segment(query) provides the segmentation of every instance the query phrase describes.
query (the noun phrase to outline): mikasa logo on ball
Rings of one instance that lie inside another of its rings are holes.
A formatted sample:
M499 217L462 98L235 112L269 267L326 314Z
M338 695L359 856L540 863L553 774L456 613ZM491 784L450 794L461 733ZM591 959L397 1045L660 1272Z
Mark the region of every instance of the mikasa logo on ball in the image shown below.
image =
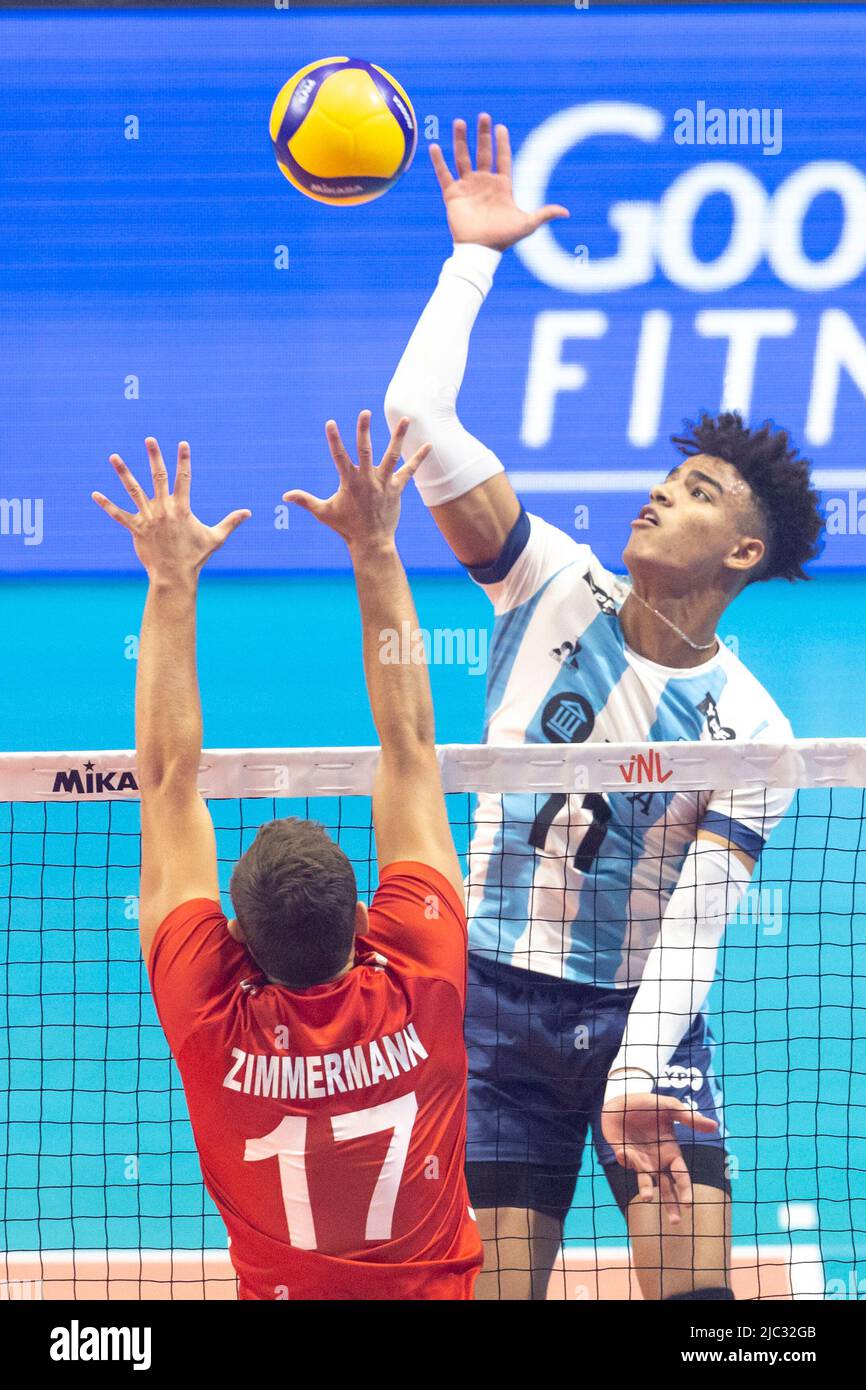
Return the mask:
M396 93L392 93L392 97L393 105L400 111L403 116L407 126L411 129L414 123L410 113L404 104Z
M301 106L306 105L310 95L315 87L315 81L311 78L307 78L299 84L295 94L295 100L296 104Z

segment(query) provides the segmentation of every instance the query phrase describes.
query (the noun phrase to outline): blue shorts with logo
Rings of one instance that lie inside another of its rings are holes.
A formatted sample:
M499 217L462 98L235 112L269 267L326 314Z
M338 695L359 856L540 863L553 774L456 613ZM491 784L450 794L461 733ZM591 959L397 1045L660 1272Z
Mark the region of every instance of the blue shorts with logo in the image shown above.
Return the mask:
M635 990L597 988L504 965L470 952L465 1035L469 1061L467 1164L502 1163L542 1168L573 1169L576 1179L589 1130L600 1162L608 1169L620 1167L601 1131L601 1111L607 1074L618 1051ZM685 1126L675 1125L675 1135L686 1156L693 1147L711 1146L724 1153L724 1127L720 1091L712 1069L713 1039L704 1016L697 1015L666 1069L666 1079L655 1091L678 1098L719 1123L719 1130L702 1136Z

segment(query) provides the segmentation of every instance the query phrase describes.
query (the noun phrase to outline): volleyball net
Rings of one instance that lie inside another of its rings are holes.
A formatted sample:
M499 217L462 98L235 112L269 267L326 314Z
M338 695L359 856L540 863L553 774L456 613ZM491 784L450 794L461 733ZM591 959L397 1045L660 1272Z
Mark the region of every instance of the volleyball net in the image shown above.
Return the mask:
M235 1298L224 1227L204 1190L179 1078L154 1010L138 943L139 807L131 752L0 754L0 1298ZM531 829L593 799L604 819L620 798L644 798L658 827L682 817L683 799L703 791L791 789L790 809L773 832L723 940L708 1012L717 1043L714 1067L724 1098L733 1217L732 1285L740 1298L862 1297L866 1289L866 842L866 740L799 740L785 746L734 743L440 748L440 762L454 836L472 889L476 856L467 854L479 805L504 817L517 805ZM377 749L206 750L199 780L215 822L225 907L230 871L263 822L291 814L319 820L348 854L365 900L377 886L370 799ZM551 1298L638 1298L621 1214L588 1145L550 1287ZM693 1077L671 1076L671 1093L688 1101ZM484 874L496 874L497 835L489 835ZM550 851L530 833L524 851L531 861ZM566 856L562 856L562 912L569 912Z

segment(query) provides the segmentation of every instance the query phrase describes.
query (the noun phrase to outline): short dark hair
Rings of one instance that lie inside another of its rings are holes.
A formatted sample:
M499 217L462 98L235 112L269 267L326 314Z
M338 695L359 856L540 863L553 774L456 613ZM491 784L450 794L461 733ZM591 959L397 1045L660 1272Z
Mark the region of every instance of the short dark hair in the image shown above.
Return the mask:
M788 433L766 420L759 428L749 429L738 412L727 412L714 416L704 411L697 422L684 420L684 434L672 436L672 442L685 457L701 454L722 459L735 467L752 491L766 530L767 554L749 582L780 577L793 580L810 578L802 566L819 555L822 548L820 537L824 524L819 495L811 485L809 461L799 457L799 451L790 445Z
M230 897L248 949L260 968L270 977L300 989L331 980L345 966L354 940L357 884L350 860L318 822L291 817L262 824L253 842L234 867L230 883Z

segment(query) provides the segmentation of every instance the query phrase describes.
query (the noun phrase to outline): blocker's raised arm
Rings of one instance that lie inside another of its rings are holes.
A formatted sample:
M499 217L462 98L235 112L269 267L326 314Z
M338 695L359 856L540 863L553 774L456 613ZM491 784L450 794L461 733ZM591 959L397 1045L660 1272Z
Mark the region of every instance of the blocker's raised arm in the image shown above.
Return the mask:
M411 592L395 541L402 491L430 449L423 444L398 471L397 466L409 426L407 418L398 421L380 465L374 467L370 434L370 411L362 411L358 421L357 439L358 467L349 458L334 420L327 423L328 444L341 481L338 490L327 500L296 490L285 493L285 499L302 506L343 537L349 547L362 617L364 666L372 715L380 738L381 752L373 793L373 814L379 868L400 860L416 861L436 869L450 881L463 900L462 876L450 829L436 756L433 707L426 661L420 659L416 639L418 621ZM401 635L408 630L414 639L404 645Z
M137 510L128 513L96 491L92 495L98 506L131 533L135 550L148 574L149 588L142 622L136 684L136 755L141 804L141 875L139 921L142 949L147 959L156 929L172 909L196 897L219 899L215 838L210 815L196 788L202 745L202 718L196 662L196 610L198 575L207 560L251 513L246 510L234 510L215 526L207 526L192 513L190 505L191 461L189 443L180 442L174 491L170 490L166 466L155 438L145 440L154 485L151 498L117 454L109 459Z

